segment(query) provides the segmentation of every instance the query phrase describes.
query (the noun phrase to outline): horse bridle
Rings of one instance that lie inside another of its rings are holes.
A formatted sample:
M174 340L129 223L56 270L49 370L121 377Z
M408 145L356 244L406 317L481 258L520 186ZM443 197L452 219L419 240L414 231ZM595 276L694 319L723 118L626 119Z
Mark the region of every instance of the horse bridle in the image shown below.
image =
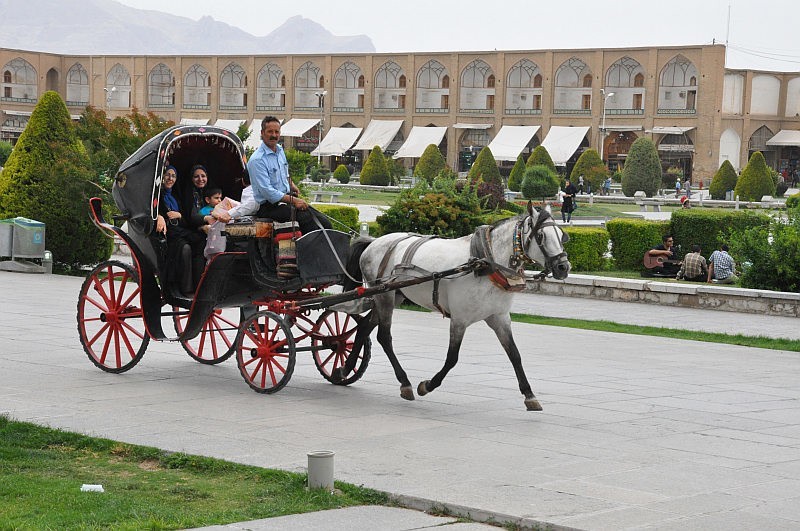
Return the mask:
M565 251L553 256L549 256L544 247L544 235L543 228L548 227L558 227L551 215L545 211L540 211L534 224L531 214L526 216L517 222L514 233L512 254L509 260L509 266L515 269L519 269L525 264L534 264L538 262L529 256L526 251L531 242L535 238L536 243L545 258L545 263L540 265L544 269L537 275L533 277L538 280L544 279L552 270L552 264L568 256ZM569 236L561 230L561 240L563 244L569 240ZM524 228L526 224L530 227L529 233L524 237Z

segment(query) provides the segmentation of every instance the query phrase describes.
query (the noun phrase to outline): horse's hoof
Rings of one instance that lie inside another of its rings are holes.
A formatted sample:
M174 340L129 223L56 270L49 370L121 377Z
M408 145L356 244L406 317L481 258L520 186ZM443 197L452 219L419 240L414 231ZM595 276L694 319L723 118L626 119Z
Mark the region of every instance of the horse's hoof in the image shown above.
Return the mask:
M330 379L331 383L335 384L339 384L344 381L345 377L344 369L341 367L335 369L331 372Z
M413 389L409 386L401 386L401 390L400 395L403 399L411 401L415 400L415 395L414 397Z
M419 396L425 396L429 392L427 388L427 384L430 382L426 380L421 382L420 382L417 389L417 392Z
M526 398L524 402L526 407L528 411L542 411L543 409L539 401L535 398Z

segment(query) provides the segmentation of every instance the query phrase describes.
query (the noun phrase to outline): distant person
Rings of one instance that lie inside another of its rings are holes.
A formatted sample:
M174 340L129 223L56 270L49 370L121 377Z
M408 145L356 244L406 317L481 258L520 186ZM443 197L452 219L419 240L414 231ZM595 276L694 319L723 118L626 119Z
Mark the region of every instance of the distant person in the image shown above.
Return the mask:
M679 176L677 179L676 177L675 188L675 196L677 199L680 195L681 189L681 182Z
M575 197L578 192L577 188L571 183L570 179L566 179L563 191L563 195L561 211L562 219L563 222L571 222L571 217L572 213L575 209Z
M686 196L682 196L680 200L682 208L691 208L690 199Z
M584 194L584 178L581 174L578 178L578 184L577 188L580 194Z
M603 195L607 196L610 195L611 189L612 180L611 177L608 177L604 180L602 189L603 191Z
M738 276L735 275L735 262L733 258L728 252L729 248L726 244L722 244L719 250L715 250L709 258L708 263L709 263L707 281L709 284L713 280L718 283L727 284L733 284L738 282Z
M708 275L708 266L706 260L701 254L701 245L694 244L691 248L691 252L686 254L683 259L681 267L676 278L696 282L706 282Z
M691 194L691 182L689 178L688 178L684 181L683 186L683 192L687 198L690 198Z

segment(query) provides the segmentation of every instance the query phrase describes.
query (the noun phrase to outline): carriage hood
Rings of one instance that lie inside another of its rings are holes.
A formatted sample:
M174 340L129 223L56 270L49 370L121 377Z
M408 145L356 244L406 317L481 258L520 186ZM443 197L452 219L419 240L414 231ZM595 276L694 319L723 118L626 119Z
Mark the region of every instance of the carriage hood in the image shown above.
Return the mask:
M129 229L145 235L152 233L157 215L159 198L161 191L161 177L167 165L175 166L178 172L178 179L175 190L179 198L191 187L190 169L197 163L206 167L209 178L209 185L221 188L225 197L240 199L242 187L240 179L246 170L246 158L241 140L232 132L222 128L210 126L178 126L170 128L148 140L134 153L123 162L115 176L112 193L116 205L129 222Z

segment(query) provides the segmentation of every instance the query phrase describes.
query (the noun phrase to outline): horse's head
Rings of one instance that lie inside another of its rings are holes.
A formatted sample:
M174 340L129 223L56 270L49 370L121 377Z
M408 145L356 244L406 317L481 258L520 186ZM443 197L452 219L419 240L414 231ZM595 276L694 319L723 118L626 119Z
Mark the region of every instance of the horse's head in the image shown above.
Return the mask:
M521 222L521 240L523 251L527 257L543 266L546 272L551 272L553 277L560 280L567 277L571 267L563 245L569 240L569 236L556 224L550 213L544 210L538 212L534 211L529 201L527 214Z

